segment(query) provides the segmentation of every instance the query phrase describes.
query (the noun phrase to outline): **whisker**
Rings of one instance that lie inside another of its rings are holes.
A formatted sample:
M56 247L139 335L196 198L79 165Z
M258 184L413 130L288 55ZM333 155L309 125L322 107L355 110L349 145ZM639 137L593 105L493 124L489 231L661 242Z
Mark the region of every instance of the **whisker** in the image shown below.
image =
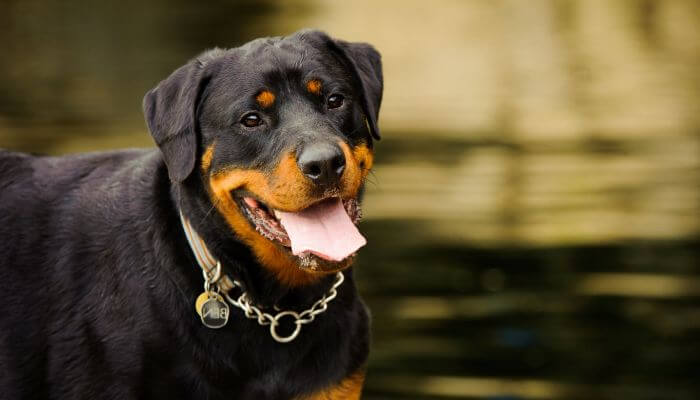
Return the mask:
M377 176L374 171L375 170L370 170L368 175L366 176L365 180L369 183L370 183L374 186L379 186L379 180Z
M210 208L207 212L203 218L203 221L205 221L209 216L212 212L214 210L215 206L213 203Z

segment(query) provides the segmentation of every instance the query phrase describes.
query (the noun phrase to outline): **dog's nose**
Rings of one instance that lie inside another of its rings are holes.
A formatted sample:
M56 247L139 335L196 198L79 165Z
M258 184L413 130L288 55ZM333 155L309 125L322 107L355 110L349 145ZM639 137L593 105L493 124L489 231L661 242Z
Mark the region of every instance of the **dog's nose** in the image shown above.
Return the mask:
M343 152L336 144L324 142L320 142L306 145L301 151L297 159L297 163L302 173L308 177L316 184L320 186L329 187L337 185L341 176L345 168L345 158Z

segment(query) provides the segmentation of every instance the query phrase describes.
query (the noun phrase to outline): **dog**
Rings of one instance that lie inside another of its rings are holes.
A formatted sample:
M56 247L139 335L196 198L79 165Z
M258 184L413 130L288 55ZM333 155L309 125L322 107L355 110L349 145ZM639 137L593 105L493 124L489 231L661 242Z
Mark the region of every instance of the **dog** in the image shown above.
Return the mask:
M373 142L381 138L377 123L383 88L381 56L371 45L337 40L320 31L304 30L288 36L257 39L237 48L208 50L178 69L145 95L143 106L146 122L157 147L54 157L0 151L0 398L14 399L360 399L369 349L369 313L356 290L351 267L356 251L366 243L357 227L364 184L373 162Z

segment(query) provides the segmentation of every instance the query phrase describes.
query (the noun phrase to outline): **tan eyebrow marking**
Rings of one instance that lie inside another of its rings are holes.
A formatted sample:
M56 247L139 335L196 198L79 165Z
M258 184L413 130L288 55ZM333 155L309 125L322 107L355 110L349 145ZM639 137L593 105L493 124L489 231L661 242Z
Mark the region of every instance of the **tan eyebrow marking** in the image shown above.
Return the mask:
M263 90L256 96L256 100L261 107L265 108L269 107L273 104L275 100L275 96L272 92L267 90Z
M313 80L308 81L306 85L307 90L311 93L316 95L320 95L321 93L321 89L322 85L321 81L316 79L311 79Z

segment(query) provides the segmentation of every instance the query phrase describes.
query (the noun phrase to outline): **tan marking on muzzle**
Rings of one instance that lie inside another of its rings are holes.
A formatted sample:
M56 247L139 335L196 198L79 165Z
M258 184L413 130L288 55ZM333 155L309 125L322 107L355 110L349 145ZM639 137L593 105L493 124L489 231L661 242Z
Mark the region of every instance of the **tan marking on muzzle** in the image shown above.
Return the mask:
M215 145L215 143L213 143L207 147L202 155L201 160L201 168L202 172L207 172L210 168L213 157Z
M318 280L323 275L309 273L300 269L295 258L277 244L260 235L251 225L232 196L232 191L239 189L246 189L271 208L290 211L298 211L310 205L313 201L308 194L310 187L296 165L294 154L289 152L282 159L275 170L268 174L258 170L244 169L235 169L213 173L209 180L210 196L214 205L240 239L249 246L260 263L275 275L280 282L291 287L309 284Z
M311 273L300 269L295 258L277 244L259 234L243 214L231 193L239 189L247 190L270 208L292 212L296 212L306 208L320 199L313 196L313 183L299 170L294 152L288 152L283 155L275 169L267 173L260 170L239 168L214 172L209 178L210 196L214 205L240 239L250 247L260 263L275 275L280 282L289 286L298 286L308 284L317 280L324 275ZM340 196L345 199L354 198L372 165L372 151L363 143L352 150L345 142L338 142L346 159L346 167L341 180Z
M343 141L338 142L344 154L346 161L346 166L341 180L342 198L351 198L356 196L359 189L364 181L372 166L373 160L372 150L368 148L366 144L361 144L352 149Z

